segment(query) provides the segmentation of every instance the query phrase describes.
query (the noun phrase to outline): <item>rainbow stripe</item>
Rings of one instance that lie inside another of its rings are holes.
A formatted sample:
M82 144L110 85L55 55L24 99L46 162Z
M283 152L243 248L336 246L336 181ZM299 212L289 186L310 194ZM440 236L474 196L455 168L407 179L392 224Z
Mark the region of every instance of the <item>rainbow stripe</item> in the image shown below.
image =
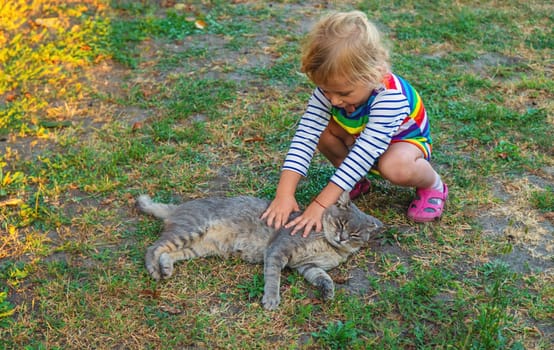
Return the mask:
M412 85L402 78L389 72L382 82L385 88L388 89L401 91L408 101L411 112L407 118L403 121L398 133L393 136L393 141L400 140L420 138L420 140L425 139L427 143L431 143L428 119L422 100L419 94ZM331 111L332 118L345 130L352 135L359 135L364 129L369 120L371 106L375 97L380 91L376 89L366 103L356 109L352 114L348 115L344 109L332 106Z
M375 91L370 97L366 103L356 109L352 114L348 115L344 109L332 106L331 111L331 115L334 120L345 130L352 135L358 135L362 132L369 120L370 114L370 108L373 101L376 95Z
M423 102L419 94L412 85L402 78L393 74L387 74L384 79L383 83L387 89L394 89L402 91L402 92L407 99L411 110L409 117L418 127L417 131L410 128L411 133L417 132L420 136L424 136L428 138L430 143L429 132L429 125L425 108L424 107ZM409 132L401 136L404 138L409 137ZM407 119L404 123L411 122ZM400 134L395 136L400 136Z

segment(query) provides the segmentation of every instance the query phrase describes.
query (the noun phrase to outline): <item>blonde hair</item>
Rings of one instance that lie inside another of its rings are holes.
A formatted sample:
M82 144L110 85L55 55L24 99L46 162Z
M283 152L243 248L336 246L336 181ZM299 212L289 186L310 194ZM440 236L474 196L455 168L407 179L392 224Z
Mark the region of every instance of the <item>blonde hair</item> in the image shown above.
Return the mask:
M366 15L358 10L350 12L338 12L332 13L318 21L307 36L307 40L302 50L301 69L315 85L325 85L331 80L340 77L351 83L363 81L376 88L390 69L389 58L389 52L384 44L379 31L375 25L369 21Z

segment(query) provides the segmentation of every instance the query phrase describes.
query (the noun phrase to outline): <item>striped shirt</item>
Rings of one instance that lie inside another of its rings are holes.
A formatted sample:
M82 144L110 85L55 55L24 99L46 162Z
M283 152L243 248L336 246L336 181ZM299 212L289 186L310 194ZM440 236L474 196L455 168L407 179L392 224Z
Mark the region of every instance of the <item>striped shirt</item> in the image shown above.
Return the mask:
M330 180L344 190L351 190L358 181L367 174L375 164L377 159L386 151L392 141L396 139L415 138L424 138L430 143L428 119L423 104L419 95L407 81L393 74L388 74L385 78L381 87L374 91L366 103L361 106L353 113L349 115L343 110L333 107L320 88L316 88L309 100L307 108L299 123L297 130L293 138L282 169L290 170L305 176L314 154L321 134L328 124L331 116L348 132L359 134L349 153ZM352 119L362 120L361 127L356 120L347 120Z

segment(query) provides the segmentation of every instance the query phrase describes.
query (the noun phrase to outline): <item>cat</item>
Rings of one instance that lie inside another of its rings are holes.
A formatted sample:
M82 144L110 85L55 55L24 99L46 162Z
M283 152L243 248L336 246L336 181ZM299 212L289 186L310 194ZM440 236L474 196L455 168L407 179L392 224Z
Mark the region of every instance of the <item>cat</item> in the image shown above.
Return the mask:
M262 303L266 310L275 310L280 302L280 280L281 270L286 266L295 269L312 284L320 289L324 299L329 300L334 298L334 283L326 271L334 268L367 243L371 235L382 229L383 225L379 220L361 211L351 202L348 192L344 192L336 204L331 206L324 211L322 222L322 233L312 231L308 237L304 237L299 233L291 236L291 229L282 228L277 230L267 225L260 217L270 203L268 200L247 196L195 199L179 205L156 203L147 195L142 195L137 198L137 206L142 211L164 220L164 228L160 238L146 250L145 263L147 270L154 279L168 278L173 274L175 262L199 257L237 255L247 262L256 263L264 263L264 294ZM292 213L291 219L300 213Z

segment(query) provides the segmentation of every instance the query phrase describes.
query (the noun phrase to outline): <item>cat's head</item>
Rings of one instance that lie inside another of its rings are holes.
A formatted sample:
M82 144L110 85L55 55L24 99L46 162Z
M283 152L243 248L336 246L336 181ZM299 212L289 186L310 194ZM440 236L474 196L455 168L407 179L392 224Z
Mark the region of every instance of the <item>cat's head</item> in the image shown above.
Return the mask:
M329 207L324 213L322 222L324 235L330 244L338 248L344 248L348 250L357 249L365 245L369 240L371 235L379 231L383 226L382 222L372 216L365 213L356 207L350 199L349 192L345 191L341 196L336 204Z

